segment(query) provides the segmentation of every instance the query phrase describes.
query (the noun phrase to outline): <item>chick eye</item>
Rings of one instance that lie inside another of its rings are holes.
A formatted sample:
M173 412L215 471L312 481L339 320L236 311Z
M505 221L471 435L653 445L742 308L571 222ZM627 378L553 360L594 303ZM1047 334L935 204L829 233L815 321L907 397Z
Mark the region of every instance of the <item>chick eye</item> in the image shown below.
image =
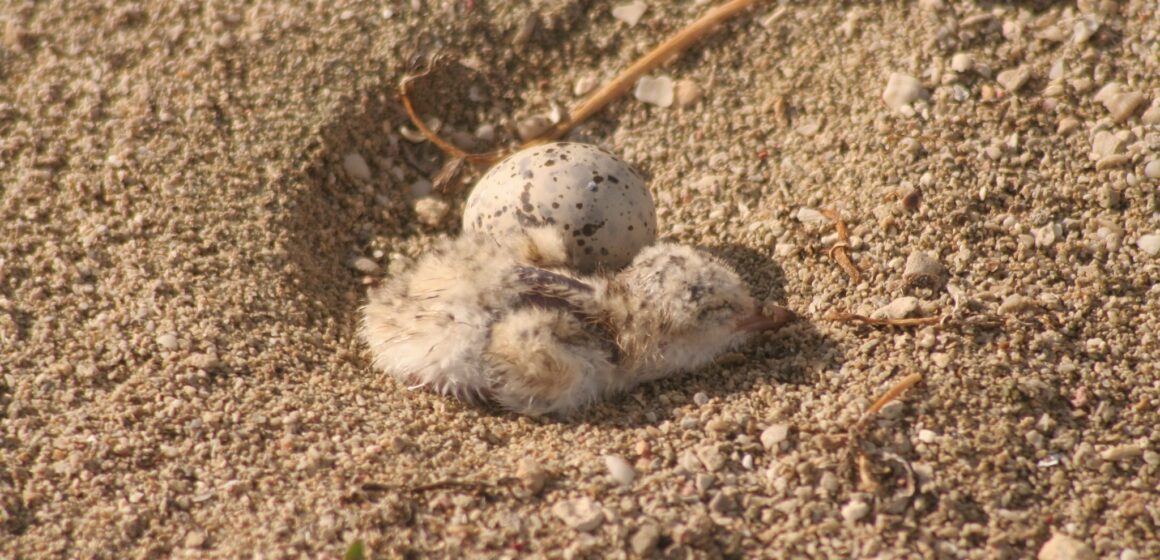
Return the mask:
M726 303L717 305L707 306L700 311L698 315L698 320L705 320L716 315L725 315L734 311L732 305Z

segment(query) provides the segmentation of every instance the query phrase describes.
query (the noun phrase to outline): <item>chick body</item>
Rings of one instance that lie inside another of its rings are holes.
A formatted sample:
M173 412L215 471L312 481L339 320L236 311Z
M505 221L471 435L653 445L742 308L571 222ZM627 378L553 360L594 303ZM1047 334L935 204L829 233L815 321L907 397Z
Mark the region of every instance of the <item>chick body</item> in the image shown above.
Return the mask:
M613 276L579 275L561 267L569 261L565 243L553 230L534 230L497 241L485 234L470 234L445 242L419 260L413 268L371 292L364 314L362 333L371 350L376 367L412 387L422 387L468 399L493 401L522 414L568 413L606 395L624 391L640 383L704 365L722 351L745 340L754 331L783 325L789 315L767 318L758 314L745 286L732 270L703 252L679 245L657 244L642 251L628 268Z

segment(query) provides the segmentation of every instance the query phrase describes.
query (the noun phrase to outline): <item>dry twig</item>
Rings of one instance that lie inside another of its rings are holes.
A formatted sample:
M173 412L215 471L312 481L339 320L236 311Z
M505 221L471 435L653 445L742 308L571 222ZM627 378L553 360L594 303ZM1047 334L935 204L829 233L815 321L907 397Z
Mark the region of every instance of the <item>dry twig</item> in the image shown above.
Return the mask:
M908 389L916 384L923 379L921 374L915 373L904 378L892 387L869 407L863 417L863 419L860 423L882 410L888 404L894 400Z
M858 314L839 312L833 312L825 317L826 320L838 322L859 322L865 324L876 326L898 326L902 327L934 325L940 323L944 318L940 316L904 318L900 319L877 319Z
M837 262L842 269L850 276L855 285L861 282L861 274L850 258L849 253L850 244L849 233L846 225L836 211L828 209L821 209L820 213L827 218L834 222L839 238L839 242L834 244L831 248L829 252L830 257Z
M890 388L870 406L859 420L850 430L849 437L850 450L860 447L856 444L870 419L907 390L923 379L922 375L915 373L904 378ZM877 492L881 487L876 477L873 473L869 455L859 448L855 453L856 459L856 467L860 486L867 492ZM900 463L906 463L899 458Z
M400 85L400 95L407 115L422 135L453 158L440 172L441 182L446 183L457 172L464 162L489 166L514 151L560 138L576 126L589 118L630 89L639 78L679 54L713 30L717 25L744 10L760 0L730 0L725 4L710 10L703 16L662 43L570 111L567 117L549 129L539 137L525 142L514 150L502 149L484 153L468 153L437 136L416 113L411 100L411 87L413 83L429 74L430 70L404 78Z

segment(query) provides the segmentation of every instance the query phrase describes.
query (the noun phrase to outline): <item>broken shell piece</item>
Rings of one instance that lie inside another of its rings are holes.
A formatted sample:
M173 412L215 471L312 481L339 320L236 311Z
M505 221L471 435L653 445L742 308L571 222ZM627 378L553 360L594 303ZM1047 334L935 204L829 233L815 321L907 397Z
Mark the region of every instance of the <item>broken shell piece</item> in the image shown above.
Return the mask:
M884 102L893 110L902 111L915 101L926 98L928 94L919 81L913 77L902 73L892 73L889 77L882 96Z
M640 0L635 0L625 4L619 5L612 8L611 13L614 18L625 23L630 27L635 26L642 18L648 7L646 3Z
M654 78L647 76L643 76L637 83L634 92L634 96L640 101L664 108L670 107L673 103L674 99L674 83L671 78L664 76Z

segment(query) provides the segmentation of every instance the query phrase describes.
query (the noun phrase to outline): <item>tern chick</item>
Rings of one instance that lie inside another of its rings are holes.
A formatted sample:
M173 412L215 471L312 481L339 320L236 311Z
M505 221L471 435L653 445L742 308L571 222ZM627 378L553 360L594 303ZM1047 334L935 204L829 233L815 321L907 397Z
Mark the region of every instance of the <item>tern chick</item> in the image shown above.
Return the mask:
M371 291L361 331L371 350L375 366L411 387L424 387L465 399L493 401L514 412L531 415L569 413L604 396L627 390L638 384L702 366L724 351L740 344L756 332L775 329L793 319L790 311L780 308L768 317L762 314L737 273L707 253L681 245L662 243L644 249L627 268L613 275L578 275L562 267L568 261L564 241L552 230L542 228L498 242L485 234L469 234L443 243L404 273Z

